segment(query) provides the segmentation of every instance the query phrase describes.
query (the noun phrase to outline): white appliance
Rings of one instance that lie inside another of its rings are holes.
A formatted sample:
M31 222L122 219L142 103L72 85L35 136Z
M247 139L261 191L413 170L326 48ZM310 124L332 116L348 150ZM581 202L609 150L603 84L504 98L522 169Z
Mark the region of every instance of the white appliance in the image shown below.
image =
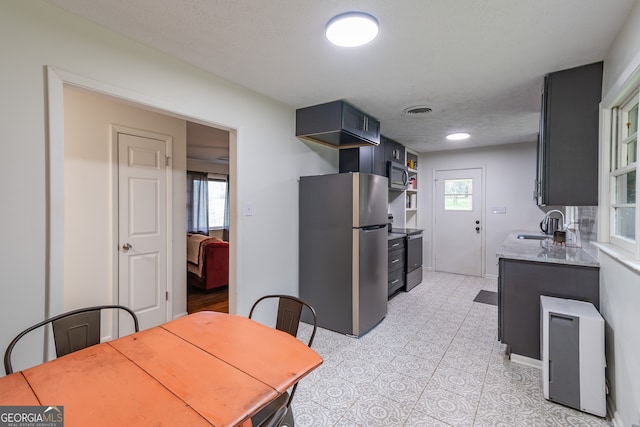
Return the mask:
M592 303L545 296L541 296L541 358L543 365L543 377L544 397L549 400L603 417L606 416L605 352L604 343L604 320Z

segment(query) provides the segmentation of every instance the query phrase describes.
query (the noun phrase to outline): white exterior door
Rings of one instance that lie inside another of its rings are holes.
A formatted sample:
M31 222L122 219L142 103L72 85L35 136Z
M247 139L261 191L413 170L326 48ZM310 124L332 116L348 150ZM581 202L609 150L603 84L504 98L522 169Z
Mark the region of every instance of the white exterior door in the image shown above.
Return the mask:
M482 169L461 169L457 170L435 171L434 194L435 199L434 208L434 265L436 271L477 276L482 276L482 238L483 234L482 199Z
M168 321L167 302L168 296L167 275L167 138L159 135L157 139L150 135L135 135L117 132L118 154L118 253L118 303L132 308L139 318L141 329L145 329Z

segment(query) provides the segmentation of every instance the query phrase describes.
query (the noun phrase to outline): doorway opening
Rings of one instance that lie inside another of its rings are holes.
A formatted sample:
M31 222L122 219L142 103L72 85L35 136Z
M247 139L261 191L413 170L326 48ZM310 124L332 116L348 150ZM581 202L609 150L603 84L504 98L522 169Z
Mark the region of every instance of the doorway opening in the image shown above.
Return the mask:
M48 66L47 70L49 113L48 179L47 256L47 300L46 315L64 311L67 304L86 305L83 301L91 298L91 292L88 288L84 293L73 292L73 298L66 290L64 266L70 255L65 249L65 234L73 225L66 222L64 211L67 178L65 174L65 122L64 87L75 87L97 95L109 98L126 106L166 116L170 120L190 121L201 125L224 130L227 134L229 175L234 175L237 134L234 129L226 129L216 124L192 117L158 100L148 98L136 92L114 87ZM186 278L185 263L186 255L176 251L166 260L169 269L168 302L168 319L186 314ZM180 211L177 208L169 219L170 227L179 226L172 236L174 245L179 239L184 239L184 219L184 209ZM177 161L172 177L175 181L186 168L186 146L170 154L172 164ZM184 200L186 191L183 185L174 185L170 205L177 200ZM235 307L233 273L229 283L231 292L227 291L228 306ZM113 169L113 162L90 163L94 159L88 159L87 164L94 168ZM229 191L230 201L236 200L236 185L231 185ZM95 187L87 195L94 201L101 193ZM231 215L230 240L235 238L233 214ZM235 267L235 255L231 253L229 261L231 272ZM113 270L104 274L114 281ZM118 283L111 282L109 293ZM114 255L110 255L111 259L104 261L113 264ZM105 199L111 197L103 190ZM176 152L182 159L173 158Z
M229 173L229 131L187 121L187 232L192 236L188 238L187 259L188 266L187 287L187 313L205 310L229 313L228 267L228 248L223 245L229 242L230 227L229 206L229 185L232 178ZM189 254L196 251L188 245L195 245L194 238L199 240L199 251L204 251L200 258L204 266L196 269ZM208 244L218 245L211 249ZM209 260L212 256L217 259Z

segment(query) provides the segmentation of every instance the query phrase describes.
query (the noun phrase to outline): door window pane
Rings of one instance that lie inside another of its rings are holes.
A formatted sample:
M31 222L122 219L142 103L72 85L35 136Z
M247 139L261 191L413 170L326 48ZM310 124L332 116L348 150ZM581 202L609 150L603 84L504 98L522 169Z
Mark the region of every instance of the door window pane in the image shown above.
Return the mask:
M473 179L444 179L444 210L471 211L473 208L472 197L473 183Z

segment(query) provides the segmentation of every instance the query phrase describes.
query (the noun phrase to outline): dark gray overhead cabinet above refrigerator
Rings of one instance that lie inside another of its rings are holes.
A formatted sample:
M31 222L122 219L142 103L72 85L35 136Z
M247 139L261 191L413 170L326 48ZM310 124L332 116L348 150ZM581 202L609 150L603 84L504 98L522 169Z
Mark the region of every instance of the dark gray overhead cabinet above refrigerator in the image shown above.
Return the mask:
M340 100L303 108L296 110L296 136L308 140L341 149L375 145L380 144L380 122L347 102Z
M361 173L343 173L317 176L300 177L299 189L299 296L313 307L317 314L318 326L349 335L360 336L370 330L387 315L388 277L387 178L377 175Z

